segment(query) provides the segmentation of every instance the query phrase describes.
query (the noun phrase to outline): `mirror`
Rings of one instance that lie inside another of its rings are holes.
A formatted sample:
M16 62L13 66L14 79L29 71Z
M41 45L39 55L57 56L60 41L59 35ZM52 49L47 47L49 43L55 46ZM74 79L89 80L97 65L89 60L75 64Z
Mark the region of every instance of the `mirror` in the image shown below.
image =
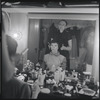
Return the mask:
M84 67L88 64L90 66L92 66L93 54L94 43L95 31L95 27L96 21L94 20L83 20L63 19L67 21L68 25L67 24L66 29L70 29L70 33L72 38L72 48L70 52L70 69L75 70L79 70L83 71L87 69ZM62 19L36 19L30 18L29 21L29 40L28 44L29 43L28 47L31 52L27 52L29 53L29 59L32 60L34 59L33 63L34 62L43 61L43 58L46 53L47 53L48 43L48 38L51 33L56 32L54 31L58 29L58 24L60 20L64 20ZM30 45L35 44L32 46ZM37 49L38 51L38 52L36 51ZM31 54L32 55L32 59L31 56ZM31 44L30 42L31 40ZM34 55L34 58L33 56ZM33 55L32 54L33 53Z

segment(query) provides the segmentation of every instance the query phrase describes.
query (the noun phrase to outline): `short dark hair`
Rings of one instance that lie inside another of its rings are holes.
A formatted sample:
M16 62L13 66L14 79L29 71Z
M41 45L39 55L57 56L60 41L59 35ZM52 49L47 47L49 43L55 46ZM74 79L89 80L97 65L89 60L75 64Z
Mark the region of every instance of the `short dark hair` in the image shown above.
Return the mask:
M65 20L63 19L59 21L59 24L62 20L63 21L67 24L65 25L68 25L68 22Z
M58 45L58 52L60 50L60 46L59 42L55 39L53 39L52 41L51 39L50 45L53 43L57 43Z
M59 46L59 42L55 39L54 39L50 41L50 44L55 43L57 43Z
M17 48L18 44L17 41L10 36L8 35L6 35L7 44L8 50L8 52L10 57L16 55Z

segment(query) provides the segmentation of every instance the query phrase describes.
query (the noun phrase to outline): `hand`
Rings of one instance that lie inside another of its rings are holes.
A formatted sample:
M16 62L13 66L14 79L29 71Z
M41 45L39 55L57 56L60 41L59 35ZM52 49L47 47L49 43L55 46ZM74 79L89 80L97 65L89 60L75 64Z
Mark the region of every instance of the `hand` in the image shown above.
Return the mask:
M50 50L50 43L48 41L48 47Z
M64 50L66 50L66 48L67 47L63 46L59 49Z
M35 83L32 88L32 99L37 99L38 95L40 92L40 88L38 84L36 83Z
M49 50L50 49L50 45L48 45Z

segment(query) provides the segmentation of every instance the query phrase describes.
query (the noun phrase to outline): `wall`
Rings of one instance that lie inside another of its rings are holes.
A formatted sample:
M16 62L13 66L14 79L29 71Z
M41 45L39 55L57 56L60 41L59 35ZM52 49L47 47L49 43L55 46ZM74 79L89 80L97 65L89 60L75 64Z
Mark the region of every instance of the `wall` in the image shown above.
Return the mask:
M95 36L94 47L94 51L93 55L94 53L93 58L93 68L92 72L94 79L95 84L96 83L99 82L99 74L100 76L99 71L99 15L96 21L96 27L95 34L96 32Z
M39 23L41 22L37 19L29 19L29 28L28 41L28 49L29 47L28 54L28 58L31 62L36 63L38 62L38 57L39 43L39 39L40 29L39 31L40 27L39 25L41 25Z
M21 53L23 51L27 48L27 43L28 29L28 21L27 14L25 13L10 13L11 22L10 35L12 35L12 33L17 32L21 32L22 36L21 39L18 40L17 38L18 45L17 52L17 53Z
M81 21L83 20L66 20L68 24L67 27L74 26L76 26L80 28L89 26L90 25L95 26L95 25L94 21L89 21L85 20ZM50 27L51 24L54 23L55 23L56 28L57 27L60 20L63 20L61 19L43 19L43 26L47 28Z

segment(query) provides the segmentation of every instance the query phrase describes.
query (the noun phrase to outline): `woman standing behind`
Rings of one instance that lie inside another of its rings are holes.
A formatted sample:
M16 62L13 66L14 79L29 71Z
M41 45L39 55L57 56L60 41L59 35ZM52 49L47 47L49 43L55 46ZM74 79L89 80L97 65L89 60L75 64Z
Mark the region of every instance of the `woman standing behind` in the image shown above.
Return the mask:
M60 45L60 52L62 55L66 57L67 63L67 70L70 70L70 57L69 52L72 48L72 38L70 33L70 29L68 28L67 27L68 24L66 20L60 20L58 26L58 32L59 36L58 40Z
M58 28L55 27L54 24L52 26L50 30L51 30L51 33L48 33L52 35L49 35L49 40L47 41L51 41L54 40L58 41L60 47L59 51L61 55L65 56L67 61L66 63L67 67L67 68L65 69L70 70L70 60L69 56L70 58L69 52L72 48L72 37L70 33L70 28L68 28L67 24L68 26L68 24L66 20L60 20L58 24Z

